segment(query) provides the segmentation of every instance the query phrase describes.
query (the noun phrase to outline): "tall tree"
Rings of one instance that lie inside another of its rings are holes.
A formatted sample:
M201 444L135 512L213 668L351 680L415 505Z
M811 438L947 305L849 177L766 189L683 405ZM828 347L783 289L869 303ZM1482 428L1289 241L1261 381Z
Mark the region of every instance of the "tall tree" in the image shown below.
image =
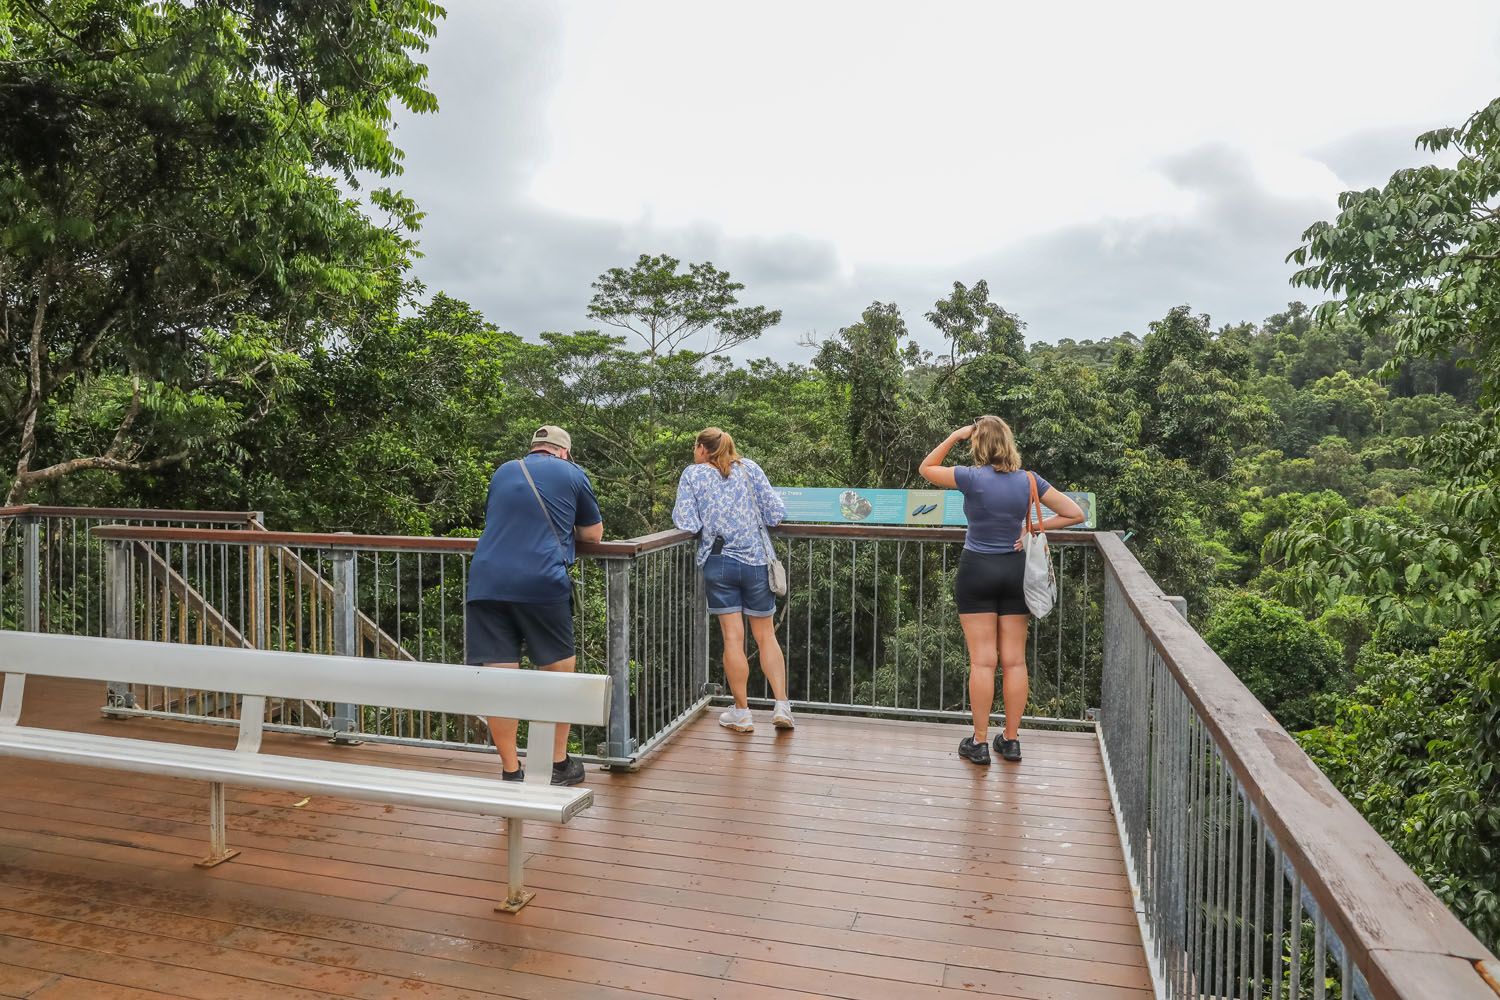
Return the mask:
M947 422L954 425L967 423L987 412L1016 419L1016 407L1028 378L1022 320L990 300L987 282L979 279L971 288L955 281L950 296L937 301L925 316L947 340L947 358L938 361L933 389L946 404Z
M1264 402L1246 390L1244 383L1250 369L1250 355L1231 341L1214 337L1207 316L1194 315L1187 306L1178 306L1159 321L1153 322L1140 350L1120 353L1112 378L1117 389L1129 393L1135 407L1141 442L1168 458L1183 460L1214 478L1229 472L1237 448L1251 439L1270 416Z
M698 353L713 355L759 337L764 331L780 322L781 311L758 306L738 306L738 293L745 287L708 262L690 264L686 272L679 271L681 261L669 255L650 256L643 253L630 269L618 267L606 271L592 284L595 292L588 309L590 319L628 331L643 340L649 359L665 356L687 348L698 334L707 333Z
M1500 391L1500 209L1500 102L1498 98L1458 127L1437 129L1418 136L1417 145L1433 153L1457 153L1454 167L1428 165L1396 171L1383 187L1342 193L1336 221L1316 223L1305 231L1302 244L1287 258L1300 266L1293 283L1332 292L1338 297L1319 306L1315 315L1324 322L1343 316L1367 332L1388 331L1395 336L1397 360L1446 355L1458 350L1469 352L1487 380L1491 394Z
M897 304L875 302L865 309L860 321L844 328L822 345L813 364L845 395L845 433L848 446L848 465L841 484L858 487L901 487L910 480L921 452L914 452L909 417L912 403L908 390L901 341L909 335Z
M81 470L150 471L168 467L264 415L312 343L359 326L372 303L384 310L400 294L417 214L411 202L388 188L370 192L369 201L386 219L376 222L339 186L358 187L361 174L385 178L399 172L400 152L390 138L392 100L418 113L436 108L416 60L443 11L429 0L372 0L368 3L246 3L233 0L92 0L65 4L18 0L0 34L0 334L10 363L0 375L0 447L6 463L6 503L18 503L39 487Z

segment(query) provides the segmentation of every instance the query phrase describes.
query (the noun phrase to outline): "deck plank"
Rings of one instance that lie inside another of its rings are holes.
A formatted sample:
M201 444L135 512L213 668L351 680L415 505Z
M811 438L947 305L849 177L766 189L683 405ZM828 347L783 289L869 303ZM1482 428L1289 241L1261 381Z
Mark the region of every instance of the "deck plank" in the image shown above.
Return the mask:
M936 1000L977 995L1025 1000L1149 1000L1150 985L1097 745L1089 733L1027 732L1024 764L975 769L954 754L959 729L933 724L803 716L793 733L730 734L709 713L631 774L589 772L597 805L566 827L527 824L527 881L538 897L517 917L492 912L506 880L504 822L469 815L251 789L229 789L229 839L243 854L207 872L188 864L205 852L207 799L200 783L98 769L6 761L0 791L0 994L41 996L325 996L621 1000L638 997L794 1000L815 997ZM31 679L22 724L230 747L233 730L158 721L102 719L100 685ZM496 771L490 755L372 744L346 749L302 737L267 733L265 752L477 774Z

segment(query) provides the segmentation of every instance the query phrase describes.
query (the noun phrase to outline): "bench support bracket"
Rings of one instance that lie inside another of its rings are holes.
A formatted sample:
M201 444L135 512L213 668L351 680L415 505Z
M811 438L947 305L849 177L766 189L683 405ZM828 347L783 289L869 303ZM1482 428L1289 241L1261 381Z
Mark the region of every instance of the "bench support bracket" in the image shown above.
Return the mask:
M208 856L195 863L196 867L208 868L213 867L238 855L240 851L228 849L226 834L224 787L223 782L212 782L210 788L210 843L211 851Z
M523 880L524 851L523 846L523 820L509 817L506 821L507 840L508 893L504 903L495 907L495 912L516 913L532 899L535 894L524 889Z

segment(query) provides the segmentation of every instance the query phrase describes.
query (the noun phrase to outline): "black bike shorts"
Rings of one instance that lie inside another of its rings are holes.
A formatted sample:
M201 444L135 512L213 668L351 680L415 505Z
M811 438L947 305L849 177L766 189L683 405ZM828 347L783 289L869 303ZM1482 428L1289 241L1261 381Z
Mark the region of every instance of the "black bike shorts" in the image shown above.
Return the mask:
M1021 551L1001 553L982 553L964 549L961 555L955 581L955 603L959 614L991 613L1004 616L1029 614L1024 595L1025 552Z

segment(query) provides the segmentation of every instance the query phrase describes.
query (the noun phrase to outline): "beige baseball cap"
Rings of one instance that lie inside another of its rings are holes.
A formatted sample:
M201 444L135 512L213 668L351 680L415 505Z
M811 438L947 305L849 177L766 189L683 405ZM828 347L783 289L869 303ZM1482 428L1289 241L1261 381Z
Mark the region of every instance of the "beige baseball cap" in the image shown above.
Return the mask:
M560 427L553 425L544 425L536 430L531 441L533 447L543 444L552 445L566 450L571 451L571 438L568 432Z

